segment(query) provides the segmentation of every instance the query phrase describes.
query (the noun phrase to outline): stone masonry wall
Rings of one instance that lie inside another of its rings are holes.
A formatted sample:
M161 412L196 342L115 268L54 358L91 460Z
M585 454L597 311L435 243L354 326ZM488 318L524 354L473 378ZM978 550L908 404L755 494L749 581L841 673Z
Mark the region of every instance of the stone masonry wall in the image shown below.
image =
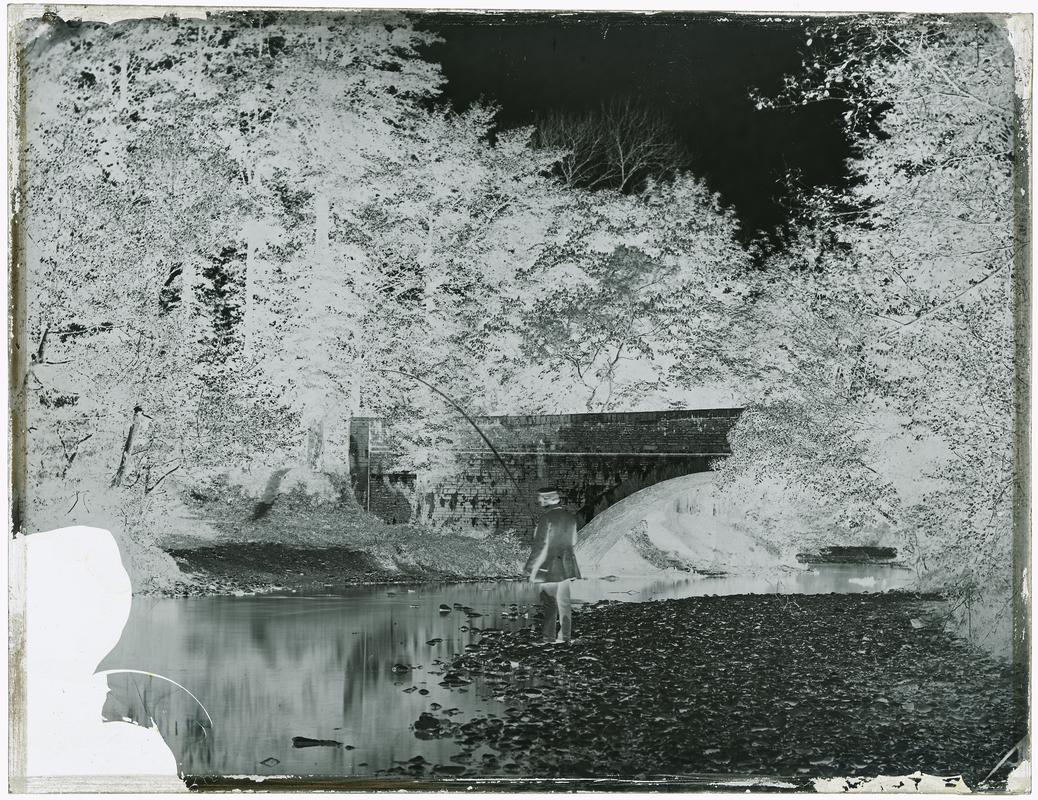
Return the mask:
M561 490L564 504L576 512L583 524L604 509L636 491L671 477L710 470L711 460L730 454L727 436L741 409L717 409L700 411L678 410L654 412L485 417L476 420L506 463L519 488L476 431L462 419L451 437L449 461L456 467L430 491L416 491L419 476L394 470L393 428L382 420L355 418L351 426L351 453L354 488L360 504L390 523L418 522L428 525L467 529L477 533L531 530L538 513L535 494L540 486L555 485Z

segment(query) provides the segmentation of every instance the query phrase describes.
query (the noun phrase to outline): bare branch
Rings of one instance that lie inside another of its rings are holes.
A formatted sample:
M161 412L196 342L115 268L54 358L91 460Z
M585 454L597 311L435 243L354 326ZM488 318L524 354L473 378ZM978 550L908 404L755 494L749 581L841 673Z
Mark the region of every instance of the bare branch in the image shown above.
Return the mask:
M164 479L181 468L182 466L182 461L174 467L166 472L161 476L152 484L149 487L146 483L145 490L145 495L149 494L157 488L161 484Z
M568 185L589 189L612 188L625 192L637 191L649 180L665 177L685 167L689 157L673 128L664 117L631 100L619 100L608 104L595 111L577 114L555 111L538 119L535 146L541 149L561 151L562 155L555 165L555 173Z

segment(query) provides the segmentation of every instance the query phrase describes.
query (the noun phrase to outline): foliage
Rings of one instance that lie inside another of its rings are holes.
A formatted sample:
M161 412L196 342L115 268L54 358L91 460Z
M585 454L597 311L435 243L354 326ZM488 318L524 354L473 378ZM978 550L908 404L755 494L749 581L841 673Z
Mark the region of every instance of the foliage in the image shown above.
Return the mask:
M475 414L592 411L688 405L706 387L752 399L722 473L731 492L772 491L783 526L798 512L800 532L871 540L894 535L926 578L975 587L1005 579L1018 486L1013 445L1020 399L1013 314L1020 199L1013 194L1021 115L1009 38L1001 24L980 17L825 19L807 31L804 69L772 103L841 102L855 149L852 184L801 197L784 251L771 253L768 270L750 269L755 255L738 246L736 218L691 174L666 125L635 103L621 103L582 117L558 115L532 128L497 132L492 107L477 104L461 114L435 107L442 74L416 54L430 39L396 16L235 11L205 17L73 25L48 14L19 33L25 131L18 197L26 280L25 371L14 379L27 416L30 526L110 521L147 553L158 517L180 518L176 493L214 473L276 469L263 497L298 479L332 499L344 491L352 415L392 416L406 432L399 468L435 480L458 422L455 409L410 376L419 376Z
M396 418L407 433L398 467L434 479L457 420L453 409L407 376L416 374L475 412L534 406L546 372L579 388L562 391L563 402L597 409L690 383L692 372L675 373L676 360L714 357L724 324L718 276L741 263L732 217L691 177L651 186L640 196L575 189L544 177L560 153L532 145L533 128L492 133L495 109L478 105L461 114L430 106L441 85L439 69L414 55L430 39L393 16L235 12L182 21L176 18L76 26L52 16L23 32L27 145L23 184L30 335L35 356L26 376L33 526L105 513L146 542L155 538L154 516L174 510L178 492L223 471L275 471L264 492L265 502L297 479L329 500L340 491L328 475L348 471L349 419L359 413ZM614 122L638 126L648 118L617 107ZM573 339L553 346L561 319L573 329ZM544 292L562 279L565 293Z
M740 428L730 479L769 472L811 490L815 504L838 503L848 524L866 532L892 524L920 571L938 583L956 580L964 587L1005 584L1011 559L1015 407L1013 286L1016 249L1014 179L1016 117L1013 52L1002 25L982 18L944 20L897 18L826 22L808 31L805 74L791 79L786 100L808 103L838 98L850 106L844 122L858 143L855 184L844 193L826 193L804 200L797 239L772 264L782 275L769 290L771 319L784 343L782 357L769 358L785 388L763 402Z
M324 360L308 372L295 362L323 356L328 342L294 335L312 310L301 298L326 288L333 275L294 270L280 287L257 279L257 254L271 245L288 253L316 235L298 201L316 165L327 162L343 170L320 169L325 186L345 192L375 158L413 113L415 101L436 91L436 68L414 58L414 46L428 37L413 33L393 17L263 14L213 15L203 20L130 21L111 26L67 24L53 16L27 32L21 49L27 134L21 198L24 205L29 335L36 353L25 378L34 528L69 511L96 515L123 508L122 521L143 520L141 508L169 475L280 458L299 438L296 432L316 379L333 371ZM272 326L255 301L260 294L288 321ZM346 137L359 144L347 159L329 157ZM327 319L333 335L341 307L331 307ZM255 234L269 229L273 242Z
M748 268L748 256L735 242L735 218L692 176L681 176L672 182L653 185L636 198L612 192L576 193L574 201L559 211L536 259L523 274L523 282L508 296L508 317L501 326L518 340L522 357L553 377L553 395L543 402L578 406L590 412L634 407L650 398L654 404L684 404L690 388L716 380L730 352L733 325L744 300L737 276Z

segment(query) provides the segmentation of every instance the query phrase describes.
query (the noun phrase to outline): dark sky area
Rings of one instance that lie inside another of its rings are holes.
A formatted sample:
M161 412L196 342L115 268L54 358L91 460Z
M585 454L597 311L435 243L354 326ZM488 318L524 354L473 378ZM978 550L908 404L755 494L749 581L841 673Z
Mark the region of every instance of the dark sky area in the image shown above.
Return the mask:
M447 79L446 95L459 108L481 98L500 104L499 124L504 128L530 123L536 114L549 110L596 107L613 98L636 98L667 115L694 155L694 170L739 214L744 240L776 228L786 217L784 174L795 169L807 185L842 184L849 148L838 123L843 109L837 102L758 112L748 93L755 87L770 95L779 89L784 74L798 72L805 35L800 23L767 23L752 19L683 14L635 15L599 14L426 14L416 18L420 26L438 32L445 41L430 47L426 57L441 63Z

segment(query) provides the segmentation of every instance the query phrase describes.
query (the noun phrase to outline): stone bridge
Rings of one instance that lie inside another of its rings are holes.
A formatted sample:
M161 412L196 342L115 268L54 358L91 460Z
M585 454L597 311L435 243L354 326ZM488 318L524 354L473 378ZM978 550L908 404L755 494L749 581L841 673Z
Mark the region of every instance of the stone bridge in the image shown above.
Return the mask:
M529 531L538 512L535 494L539 486L556 485L561 489L564 504L576 512L584 524L607 507L643 488L677 476L710 470L713 461L729 454L728 434L742 409L715 409L617 413L482 417L475 418L519 485L518 490L499 460L471 426L461 419L443 452L446 468L439 469L435 480L418 480L420 476L396 468L398 452L390 423L374 418L354 418L351 423L351 470L354 492L361 505L388 523L416 522L478 532Z

